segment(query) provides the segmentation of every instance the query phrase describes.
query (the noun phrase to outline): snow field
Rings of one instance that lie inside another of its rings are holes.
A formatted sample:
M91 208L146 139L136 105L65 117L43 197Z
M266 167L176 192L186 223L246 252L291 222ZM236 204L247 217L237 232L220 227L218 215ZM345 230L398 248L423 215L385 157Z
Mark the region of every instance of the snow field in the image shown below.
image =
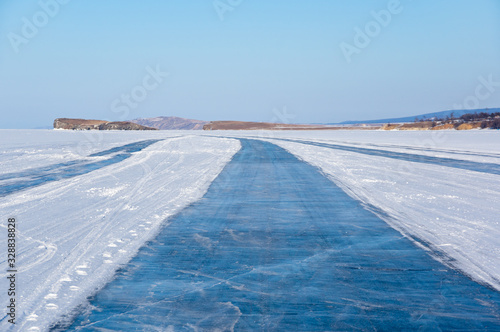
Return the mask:
M0 330L45 331L62 316L68 314L110 280L119 266L128 262L145 242L153 238L169 217L203 196L210 184L241 146L237 140L186 135L182 137L169 138L167 133L167 138L150 146L119 163L73 178L49 183L5 197L0 204L0 210L5 217L0 226L6 234L7 215L17 218L17 264L18 268L16 300L18 304L15 328L5 320L0 323ZM152 136L131 134L126 141L118 139L122 134L118 133L107 148L145 139ZM7 262L1 259L0 272L7 271ZM1 292L0 302L7 303L7 292ZM6 236L0 237L0 246L6 247ZM2 273L3 287L7 290L6 277Z

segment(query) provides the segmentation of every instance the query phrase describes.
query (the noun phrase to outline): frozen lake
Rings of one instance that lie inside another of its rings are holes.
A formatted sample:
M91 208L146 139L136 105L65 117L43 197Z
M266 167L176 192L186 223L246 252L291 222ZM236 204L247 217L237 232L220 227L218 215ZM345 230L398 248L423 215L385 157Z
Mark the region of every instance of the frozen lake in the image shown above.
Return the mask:
M0 331L46 331L53 327L89 330L116 326L150 330L263 329L319 330L429 328L498 329L500 277L500 174L500 143L498 131L400 132L372 131L284 132L207 132L185 131L134 132L108 131L0 130L0 187L3 192L0 207L2 214L19 220L17 257L19 287L15 295L18 302L16 327L7 322L5 308L0 318ZM6 259L0 261L0 269L7 270ZM0 302L9 301L6 292L2 292ZM7 247L6 237L0 239L0 246ZM3 273L0 284L8 282Z
M91 307L80 313L69 329L74 330L100 329L153 330L300 330L314 331L333 330L391 330L412 329L449 330L466 329L470 330L499 329L500 296L498 292L478 284L462 274L439 263L425 251L361 205L312 166L302 161L278 146L262 141L241 139L242 148L211 185L203 198L177 214L153 241L148 242L128 264L119 270L115 279L91 299ZM66 330L62 323L54 330Z

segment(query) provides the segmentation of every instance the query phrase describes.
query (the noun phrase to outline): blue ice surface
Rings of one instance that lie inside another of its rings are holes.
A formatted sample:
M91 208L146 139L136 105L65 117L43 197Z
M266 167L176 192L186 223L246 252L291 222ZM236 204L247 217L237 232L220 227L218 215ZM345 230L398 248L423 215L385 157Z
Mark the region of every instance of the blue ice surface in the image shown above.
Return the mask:
M91 161L77 160L64 163L59 163L47 166L36 168L14 173L8 173L0 176L0 180L8 180L15 179L15 180L0 184L0 198L16 192L44 184L50 182L70 178L88 173L106 166L118 163L132 156L132 153L137 152L159 141L160 140L145 140L121 146L111 149L89 155L89 157L104 156L114 154L108 159L96 161Z
M71 318L53 327L53 331L69 330L74 331L165 331L218 330L253 331L418 330L500 330L500 293L477 283L460 273L443 265L349 196L312 166L303 162L276 145L258 140L241 139L242 148L212 184L204 197L176 215L154 240L146 244L130 262L116 272L116 278L90 299L90 305Z
M277 138L272 139L298 143L321 147L323 147L357 153L406 161L413 162L423 163L455 168L498 175L500 175L500 164L475 162L473 161L439 157L428 156L417 154L413 154L398 152L376 149L347 146L335 144L301 140Z

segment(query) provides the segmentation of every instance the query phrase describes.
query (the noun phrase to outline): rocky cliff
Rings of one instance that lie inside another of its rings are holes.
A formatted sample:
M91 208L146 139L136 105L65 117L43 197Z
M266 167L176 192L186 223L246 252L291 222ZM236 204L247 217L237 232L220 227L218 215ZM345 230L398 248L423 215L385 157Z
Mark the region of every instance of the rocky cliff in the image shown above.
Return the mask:
M156 130L158 129L140 125L135 123L122 121L116 122L111 122L100 120L71 119L67 118L58 118L54 120L54 129L82 130Z

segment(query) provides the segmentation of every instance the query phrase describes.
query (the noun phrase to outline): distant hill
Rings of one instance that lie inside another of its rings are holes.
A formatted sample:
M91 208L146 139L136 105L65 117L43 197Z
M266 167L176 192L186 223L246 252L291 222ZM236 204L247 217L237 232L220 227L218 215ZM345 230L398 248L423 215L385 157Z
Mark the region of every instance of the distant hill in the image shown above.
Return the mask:
M433 120L433 118L445 118L453 113L453 117L459 117L464 114L485 112L488 113L500 112L500 108L491 108L487 109L483 109L461 110L452 110L430 113L424 114L405 117L396 118L380 119L375 120L353 121L344 121L339 124L358 124L365 123L363 124L377 123L381 124L390 123L395 123L414 122L415 119L422 120Z
M210 123L207 121L188 119L178 117L170 116L159 116L161 117L149 118L142 118L131 120L130 121L137 124L162 130L202 130L204 125Z

